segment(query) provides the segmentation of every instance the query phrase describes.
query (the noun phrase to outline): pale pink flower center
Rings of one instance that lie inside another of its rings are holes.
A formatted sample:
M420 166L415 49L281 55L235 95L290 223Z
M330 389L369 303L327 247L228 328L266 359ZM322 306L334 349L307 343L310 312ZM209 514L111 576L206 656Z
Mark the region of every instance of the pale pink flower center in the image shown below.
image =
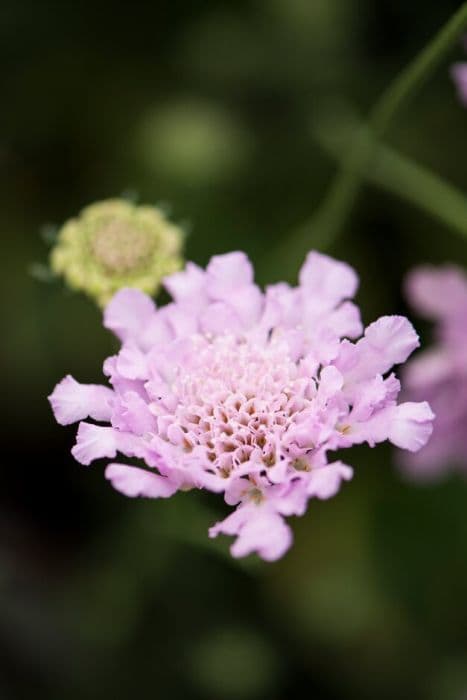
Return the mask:
M190 368L181 368L171 388L177 403L170 421L165 417L166 430L163 436L167 440L181 445L187 453L198 447L204 451L206 464L211 464L214 471L226 477L237 467L247 462L254 462L265 468L273 467L279 459L287 459L288 455L284 451L283 439L290 426L300 422L300 418L311 405L316 394L316 385L312 378L300 376L300 368L289 356L286 345L282 342L273 340L263 347L228 335L210 341L202 337L197 338ZM295 459L298 469L306 469L306 463Z

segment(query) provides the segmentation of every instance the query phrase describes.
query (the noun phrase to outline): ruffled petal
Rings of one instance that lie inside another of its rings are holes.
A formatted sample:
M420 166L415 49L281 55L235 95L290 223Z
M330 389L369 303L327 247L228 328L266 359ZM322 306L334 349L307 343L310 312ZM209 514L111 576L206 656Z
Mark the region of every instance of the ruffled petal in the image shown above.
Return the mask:
M407 402L402 404L388 406L378 411L366 421L351 425L348 436L353 444L359 444L365 441L371 446L389 439L392 443L401 448L411 451L417 451L425 445L430 437L433 429L434 414L427 402L414 403Z
M116 490L128 497L166 498L172 496L177 490L177 485L173 483L167 478L143 469L118 463L110 463L105 470L105 476Z
M343 384L343 377L339 370L334 366L331 365L323 368L320 374L319 386L317 396L318 401L323 405L332 397L341 391Z
M219 335L225 332L238 333L242 331L242 323L238 316L231 306L224 302L219 301L210 304L203 312L200 318L200 323L202 331L206 334Z
M184 339L197 332L198 330L198 322L197 313L193 308L184 305L180 306L176 304L169 304L163 308L160 313L161 314L176 338Z
M144 384L144 380L132 380L124 377L117 369L118 357L117 355L111 356L104 361L103 370L105 376L109 377L109 380L117 394L123 394L130 390L140 394L141 396L145 396Z
M397 446L412 452L416 452L426 445L433 431L433 421L435 416L427 402L414 403L412 402L405 402L395 408L388 436L390 441Z
M130 432L135 434L141 436L154 430L156 426L156 420L150 410L147 402L141 398L141 396L135 392L128 392L116 402L112 416L112 425L120 430Z
M303 322L303 316L301 306L301 290L297 288L293 288L289 285L285 283L278 283L267 287L264 295L265 303L262 322L268 327L281 326L285 328L293 328Z
M142 349L146 351L158 346L163 347L174 339L175 335L173 330L168 323L166 318L164 316L163 310L158 310L152 317L141 334L139 339L139 343Z
M380 355L380 361L379 372L383 374L395 364L404 362L419 344L419 339L411 323L405 317L399 316L386 316L379 319L366 328L365 335L365 347L374 362L378 361L374 354Z
M137 289L131 288L124 288L117 292L106 307L104 313L104 327L110 330L123 342L131 340L138 342L139 338L154 315L156 307L151 298Z
M263 295L258 287L254 285L250 285L239 289L238 291L232 294L229 300L229 304L234 310L241 322L243 327L247 329L258 323L263 307Z
M340 369L344 376L347 384L358 382L373 377L378 374L385 374L393 365L404 362L419 344L419 339L411 323L403 316L386 316L379 319L366 328L364 337L354 345L345 341L341 345L340 353L335 362L336 366Z
M231 547L232 556L239 558L255 552L266 561L274 561L282 557L292 544L292 534L290 528L279 514L267 506L257 506L248 505L240 507L224 520L211 527L209 531L209 537L215 537L221 533L228 535L237 535L237 539Z
M185 269L166 277L163 282L165 288L176 302L199 303L200 299L203 300L205 296L204 289L206 282L206 274L203 269L191 262L188 262Z
M147 455L147 450L142 442L140 437L130 433L120 431L112 427L102 426L98 426L85 422L80 422L78 430L76 443L72 450L72 453L76 460L82 464L88 466L92 461L106 457L112 459L119 452L129 457L136 457L144 459Z
M358 286L358 276L350 265L336 260L320 253L313 251L308 254L299 274L299 280L304 292L304 303L326 310L335 307L341 300L352 298L356 293Z
M400 383L392 374L390 382L386 382L381 375L377 375L374 379L363 381L358 385L358 390L355 394L350 420L359 422L368 420L377 409L394 402L394 393L400 389Z
M116 369L119 375L126 379L146 381L149 377L148 361L146 356L135 343L130 343L123 346L117 356L116 361Z
M118 432L111 427L104 427L82 422L79 426L76 443L72 450L72 454L77 461L82 464L88 466L94 460L105 457L110 458L114 458L117 453L117 448Z
M340 461L337 461L319 468L312 469L307 485L307 494L311 497L316 497L320 499L328 499L336 495L340 489L342 481L347 481L351 479L353 475L353 469L349 466Z
M57 422L62 425L71 424L89 417L97 421L109 421L111 416L114 393L110 388L104 386L88 384L81 384L68 374L56 387L48 398Z
M206 289L211 299L216 300L226 300L241 287L252 284L254 276L252 265L247 256L242 252L237 251L226 254L212 257L206 269Z
M344 302L336 309L324 318L323 323L330 329L340 338L358 338L363 333L363 325L359 308L352 302Z

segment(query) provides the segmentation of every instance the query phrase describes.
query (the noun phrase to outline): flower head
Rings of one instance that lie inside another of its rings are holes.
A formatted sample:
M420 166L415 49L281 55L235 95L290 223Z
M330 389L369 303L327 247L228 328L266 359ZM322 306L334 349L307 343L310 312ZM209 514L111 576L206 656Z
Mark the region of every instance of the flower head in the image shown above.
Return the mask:
M429 438L433 416L427 403L397 403L400 383L389 371L394 364L403 363L418 344L418 338L407 319L395 316L382 317L363 331L358 308L350 300L359 285L355 272L348 265L312 251L301 269L299 287L278 284L268 287L264 293L254 284L252 266L244 254L237 252L212 258L206 271L189 262L185 270L168 277L164 283L174 301L159 309L141 292L128 288L117 293L105 310L104 323L122 342L121 350L103 364L112 388L78 384L70 376L59 383L50 398L58 422L65 424L90 417L111 424L104 426L82 421L73 454L83 465L104 457L113 460L118 453L144 460L145 469L113 461L105 471L115 488L129 496L167 497L182 489L202 488L223 494L226 502L237 509L209 530L212 538L221 533L238 536L231 550L235 557L255 552L269 561L281 557L291 544L292 536L284 517L304 514L309 499L334 497L343 481L352 478L352 468L339 461L329 461L329 452L360 443L376 444L387 439L407 450L418 450Z
M417 356L408 364L405 374L406 397L416 400L422 395L428 398L437 415L432 439L428 445L416 455L412 455L404 460L405 467L413 476L424 478L435 477L455 465L467 468L467 362L465 354L465 344L467 340L467 276L459 267L447 265L439 268L427 266L416 269L408 276L406 288L409 301L417 312L436 323L435 331L436 342L434 347Z
M51 254L51 267L54 272L63 276L70 287L84 292L96 299L101 306L107 303L114 293L124 286L136 287L150 294L155 294L163 277L178 270L182 263L180 256L183 236L181 231L167 220L161 210L150 206L137 206L124 200L107 200L86 207L77 218L67 221L58 234L58 241Z

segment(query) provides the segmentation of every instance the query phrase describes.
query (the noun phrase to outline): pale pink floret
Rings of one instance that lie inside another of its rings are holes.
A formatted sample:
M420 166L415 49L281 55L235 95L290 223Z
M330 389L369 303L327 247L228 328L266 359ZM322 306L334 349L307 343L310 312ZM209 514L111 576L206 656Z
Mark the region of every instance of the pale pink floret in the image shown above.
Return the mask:
M177 491L178 485L172 482L167 478L146 470L136 467L115 463L110 463L105 470L105 476L117 490L129 497L133 497L142 496L156 498L160 497L165 498L171 496Z
M117 292L107 306L104 317L104 326L113 331L116 336L123 342L134 340L140 337L144 332L147 325L153 317L155 310L155 304L148 296L135 289L126 288Z
M242 252L213 257L205 271L192 263L165 281L174 301L159 309L140 291L125 288L112 299L105 312L104 323L123 342L119 353L103 363L112 388L105 396L66 381L65 402L59 385L50 398L53 408L62 423L89 417L111 423L106 427L81 422L73 454L83 465L103 456L113 460L118 453L143 460L147 469L111 462L105 473L115 488L128 496L167 497L179 489L201 488L224 494L225 502L237 510L209 530L211 538L221 533L237 536L231 554L240 557L255 551L266 560L278 559L289 548L293 534L283 518L304 513L310 498L327 499L337 494L342 482L352 478L352 468L327 456L333 451L363 442L373 445L386 439L409 450L416 450L428 441L433 416L426 403L397 404L400 383L389 371L394 364L403 363L419 342L408 320L395 316L382 318L363 331L358 308L350 299L357 291L358 279L352 267L316 252L309 253L300 273L300 285L275 284L263 292L255 285L252 264Z
M429 479L437 476L455 466L467 470L467 361L465 351L467 340L467 277L462 269L452 265L439 266L426 266L413 270L408 277L406 285L407 297L417 312L435 322L435 343L433 347L415 357L408 365L405 372L405 391L407 398L417 401L423 396L428 399L436 414L432 439L419 453L403 460L403 464L408 473L414 477Z
M89 417L97 421L110 421L114 392L106 386L80 384L68 374L55 388L49 399L57 422L63 425L68 425Z

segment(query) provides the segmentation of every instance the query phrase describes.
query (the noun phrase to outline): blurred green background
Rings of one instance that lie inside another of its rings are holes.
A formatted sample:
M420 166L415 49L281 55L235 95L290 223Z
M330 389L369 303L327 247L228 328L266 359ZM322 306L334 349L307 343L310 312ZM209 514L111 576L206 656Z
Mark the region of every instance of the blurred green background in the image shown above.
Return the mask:
M165 502L125 500L105 483L100 465L83 469L69 456L75 430L59 428L54 422L45 397L67 371L82 381L100 381L102 360L114 349L93 303L54 284L39 283L28 271L33 263L47 260L47 249L39 233L49 224L59 224L90 202L128 192L144 203L166 202L174 219L189 226L187 256L203 265L214 253L243 248L254 260L260 283L293 277L297 273L270 255L312 212L329 184L336 165L315 138L315 126L347 105L363 114L399 70L415 55L461 3L433 0L224 0L160 1L140 4L45 2L3 0L0 11L0 47L2 74L0 129L1 327L3 461L0 509L0 698L46 700L144 697L195 700L365 699L458 700L467 697L467 485L454 475L435 485L415 486L402 478L390 448L354 449L345 459L356 467L356 476L332 502L312 502L305 517L292 520L296 545L276 564L230 561L226 544L207 540L207 527L225 511L221 500L190 492ZM366 323L383 313L406 312L400 289L405 271L419 261L467 263L467 241L417 209L367 185L330 252L358 267L362 282L358 298ZM446 62L391 128L387 141L465 190L467 183L467 115L456 99ZM413 319L428 341L431 330ZM453 49L452 60L462 60L461 46Z

